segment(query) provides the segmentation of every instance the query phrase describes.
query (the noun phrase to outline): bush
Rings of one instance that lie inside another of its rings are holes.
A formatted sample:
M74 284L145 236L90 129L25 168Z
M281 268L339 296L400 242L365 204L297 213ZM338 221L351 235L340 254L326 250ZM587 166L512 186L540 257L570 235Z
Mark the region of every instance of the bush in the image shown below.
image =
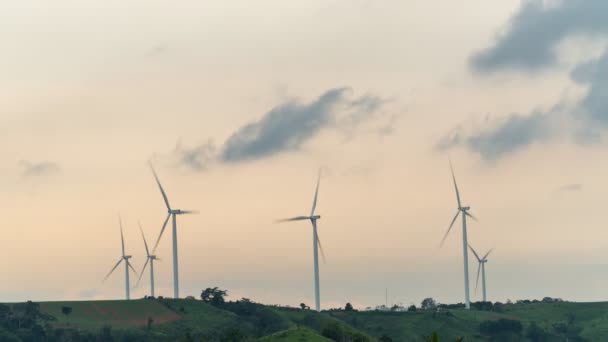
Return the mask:
M343 330L340 324L337 322L333 320L326 320L322 322L321 327L321 335L335 341L342 341L344 334Z

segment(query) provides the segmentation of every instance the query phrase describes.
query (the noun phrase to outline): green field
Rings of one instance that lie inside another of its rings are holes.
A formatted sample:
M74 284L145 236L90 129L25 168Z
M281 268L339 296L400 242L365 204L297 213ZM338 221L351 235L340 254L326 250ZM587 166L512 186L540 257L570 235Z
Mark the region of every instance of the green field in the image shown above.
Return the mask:
M423 341L435 332L440 336L440 341L454 341L462 336L465 341L566 341L608 341L608 303L582 303L562 302L500 305L490 311L450 309L408 312L352 311L335 310L319 313L309 310L268 306L247 301L228 302L214 306L199 300L141 299L129 301L101 301L41 302L39 309L54 328L80 332L84 334L94 335L110 326L113 334L125 337L117 340L142 341L172 341L181 339L199 341L373 341L378 339L397 341ZM495 332L482 331L481 325L498 321L502 319L518 323L520 331L515 334L491 335ZM73 311L68 316L61 313L64 306L70 307Z
M312 330L307 328L301 328L297 329L291 329L279 332L263 338L259 339L260 342L299 342L303 341L312 342L331 342L332 340L324 337L318 334L318 332Z

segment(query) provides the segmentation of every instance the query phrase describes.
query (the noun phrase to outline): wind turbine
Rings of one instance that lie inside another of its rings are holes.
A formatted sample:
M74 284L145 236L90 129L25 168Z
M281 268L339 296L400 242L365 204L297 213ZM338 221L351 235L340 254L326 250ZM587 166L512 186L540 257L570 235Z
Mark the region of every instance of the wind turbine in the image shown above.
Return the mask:
M456 196L458 207L457 212L452 221L441 242L440 246L442 246L454 224L459 215L462 213L462 231L463 247L464 269L464 277L465 299L465 305L466 309L470 309L469 281L468 262L468 250L467 233L466 218L469 217L476 221L477 220L473 215L469 213L470 207L462 205L459 192L456 181L451 161L450 162L450 168L452 176L455 189Z
M157 240L152 251L154 252L156 249L165 230L167 224L170 217L172 217L172 231L173 253L173 271L174 293L174 298L179 298L179 288L178 265L177 231L177 227L176 216L186 214L198 214L198 211L176 209L172 209L169 203L168 198L151 163L149 165L152 172L158 185L168 211L168 214L164 222Z
M157 260L161 260L156 257L156 255L151 255L149 251L147 243L140 223L138 222L144 243L146 254L147 259L140 273L136 286L138 286L140 281L149 262L150 264L150 284L151 290L150 288L150 293L152 297L155 297L154 276L154 261Z
M314 274L315 296L315 303L316 311L320 313L320 297L319 276L318 253L319 248L323 259L325 262L325 257L323 249L320 240L318 236L317 227L317 220L322 217L319 215L315 215L315 211L317 203L318 196L319 184L321 173L319 171L315 193L311 212L309 216L299 216L282 220L276 221L279 222L298 221L303 220L310 220L312 224L313 232L313 244L314 266Z
M137 273L129 261L131 257L130 255L125 255L125 250L123 232L122 221L119 215L119 221L121 237L122 255L120 259L112 269L106 276L104 279L104 281L109 277L120 264L121 262L125 261L125 285L126 299L129 300L130 298L130 292L129 271L130 268L137 276Z
M492 252L493 249L490 249L481 259L479 256L476 252L472 247L470 244L469 247L477 259L479 264L478 268L476 286L476 290L479 282L480 269L481 270L482 278L482 284L483 302L486 302L486 288L485 267L485 263L487 263L487 259L488 255Z

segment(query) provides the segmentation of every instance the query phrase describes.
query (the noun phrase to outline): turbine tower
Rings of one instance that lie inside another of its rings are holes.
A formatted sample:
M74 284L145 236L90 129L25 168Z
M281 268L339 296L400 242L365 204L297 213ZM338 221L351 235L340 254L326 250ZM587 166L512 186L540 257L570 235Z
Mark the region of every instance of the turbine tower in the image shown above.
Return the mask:
M122 221L119 215L119 221L121 237L122 255L118 262L116 264L106 276L104 279L104 281L109 277L120 264L121 262L125 261L125 287L126 299L129 300L130 298L130 292L129 271L130 268L137 276L137 273L129 261L131 257L130 255L125 255L125 250L123 232Z
M140 282L145 270L149 262L150 265L150 295L155 298L154 275L154 261L159 260L156 255L150 254L146 240L140 223L138 222L144 243L146 254L147 259L140 273L136 286L138 286Z
M157 240L152 251L154 252L156 249L164 232L169 219L172 217L172 231L173 253L173 271L174 293L174 298L179 298L179 285L178 262L177 233L177 227L176 216L186 214L198 214L198 211L176 209L172 209L169 203L168 198L151 163L149 165L152 172L158 185L168 211L168 214L164 222Z
M481 259L479 256L469 243L469 247L475 256L478 261L479 264L477 273L476 288L476 290L479 282L479 278L480 272L481 270L482 280L482 284L483 302L487 302L486 292L486 288L485 267L486 262L487 264L487 258L488 256L492 251L494 249L490 249Z
M467 231L466 218L469 217L476 221L477 220L473 215L469 213L470 207L462 205L459 192L456 181L451 161L450 162L450 168L453 180L456 196L458 207L457 212L452 221L441 242L440 246L442 246L454 224L459 215L462 213L462 230L463 248L464 270L464 279L465 301L465 305L466 309L470 309L470 305L468 261L468 252Z
M280 220L276 222L298 221L303 220L310 220L312 225L313 233L313 245L314 267L314 275L315 297L315 307L317 312L320 312L320 295L319 276L318 253L319 248L323 259L325 262L325 255L318 235L317 228L317 221L322 216L318 215L315 215L315 211L317 203L319 184L321 174L319 169L319 171L315 193L314 197L311 212L309 216L299 216L291 218Z

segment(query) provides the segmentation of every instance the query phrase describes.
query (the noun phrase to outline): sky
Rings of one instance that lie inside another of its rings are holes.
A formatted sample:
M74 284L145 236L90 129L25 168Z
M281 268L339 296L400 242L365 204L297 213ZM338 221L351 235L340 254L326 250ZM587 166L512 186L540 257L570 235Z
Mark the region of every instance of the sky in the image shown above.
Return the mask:
M486 268L489 299L501 301L550 296L576 301L603 301L608 280L604 198L608 191L606 149L608 118L608 25L602 15L608 8L604 0L518 1L309 0L305 1L181 1L179 5L162 0L70 1L7 0L0 14L0 41L4 42L0 64L0 181L3 222L0 301L109 299L125 297L122 268L101 282L120 256L119 214L123 219L126 249L139 272L146 257L138 225L140 221L149 242L157 238L167 211L147 163L152 162L174 208L200 210L200 214L177 217L181 294L198 296L204 287L227 288L230 300L245 297L267 304L313 305L312 232L308 222L274 224L274 220L310 213L318 169L322 170L318 207L319 233L328 260L320 266L322 308L338 307L350 302L359 308L384 304L387 289L390 304L417 304L427 296L446 304L464 301L461 229L456 225L441 248L439 244L457 208L448 159L452 161L463 201L480 221L468 224L469 241L481 254L494 247ZM156 285L158 295L172 295L171 234L164 235L157 250ZM469 255L472 300L480 300L481 290L475 291L476 261ZM147 272L131 296L144 297L149 287Z

